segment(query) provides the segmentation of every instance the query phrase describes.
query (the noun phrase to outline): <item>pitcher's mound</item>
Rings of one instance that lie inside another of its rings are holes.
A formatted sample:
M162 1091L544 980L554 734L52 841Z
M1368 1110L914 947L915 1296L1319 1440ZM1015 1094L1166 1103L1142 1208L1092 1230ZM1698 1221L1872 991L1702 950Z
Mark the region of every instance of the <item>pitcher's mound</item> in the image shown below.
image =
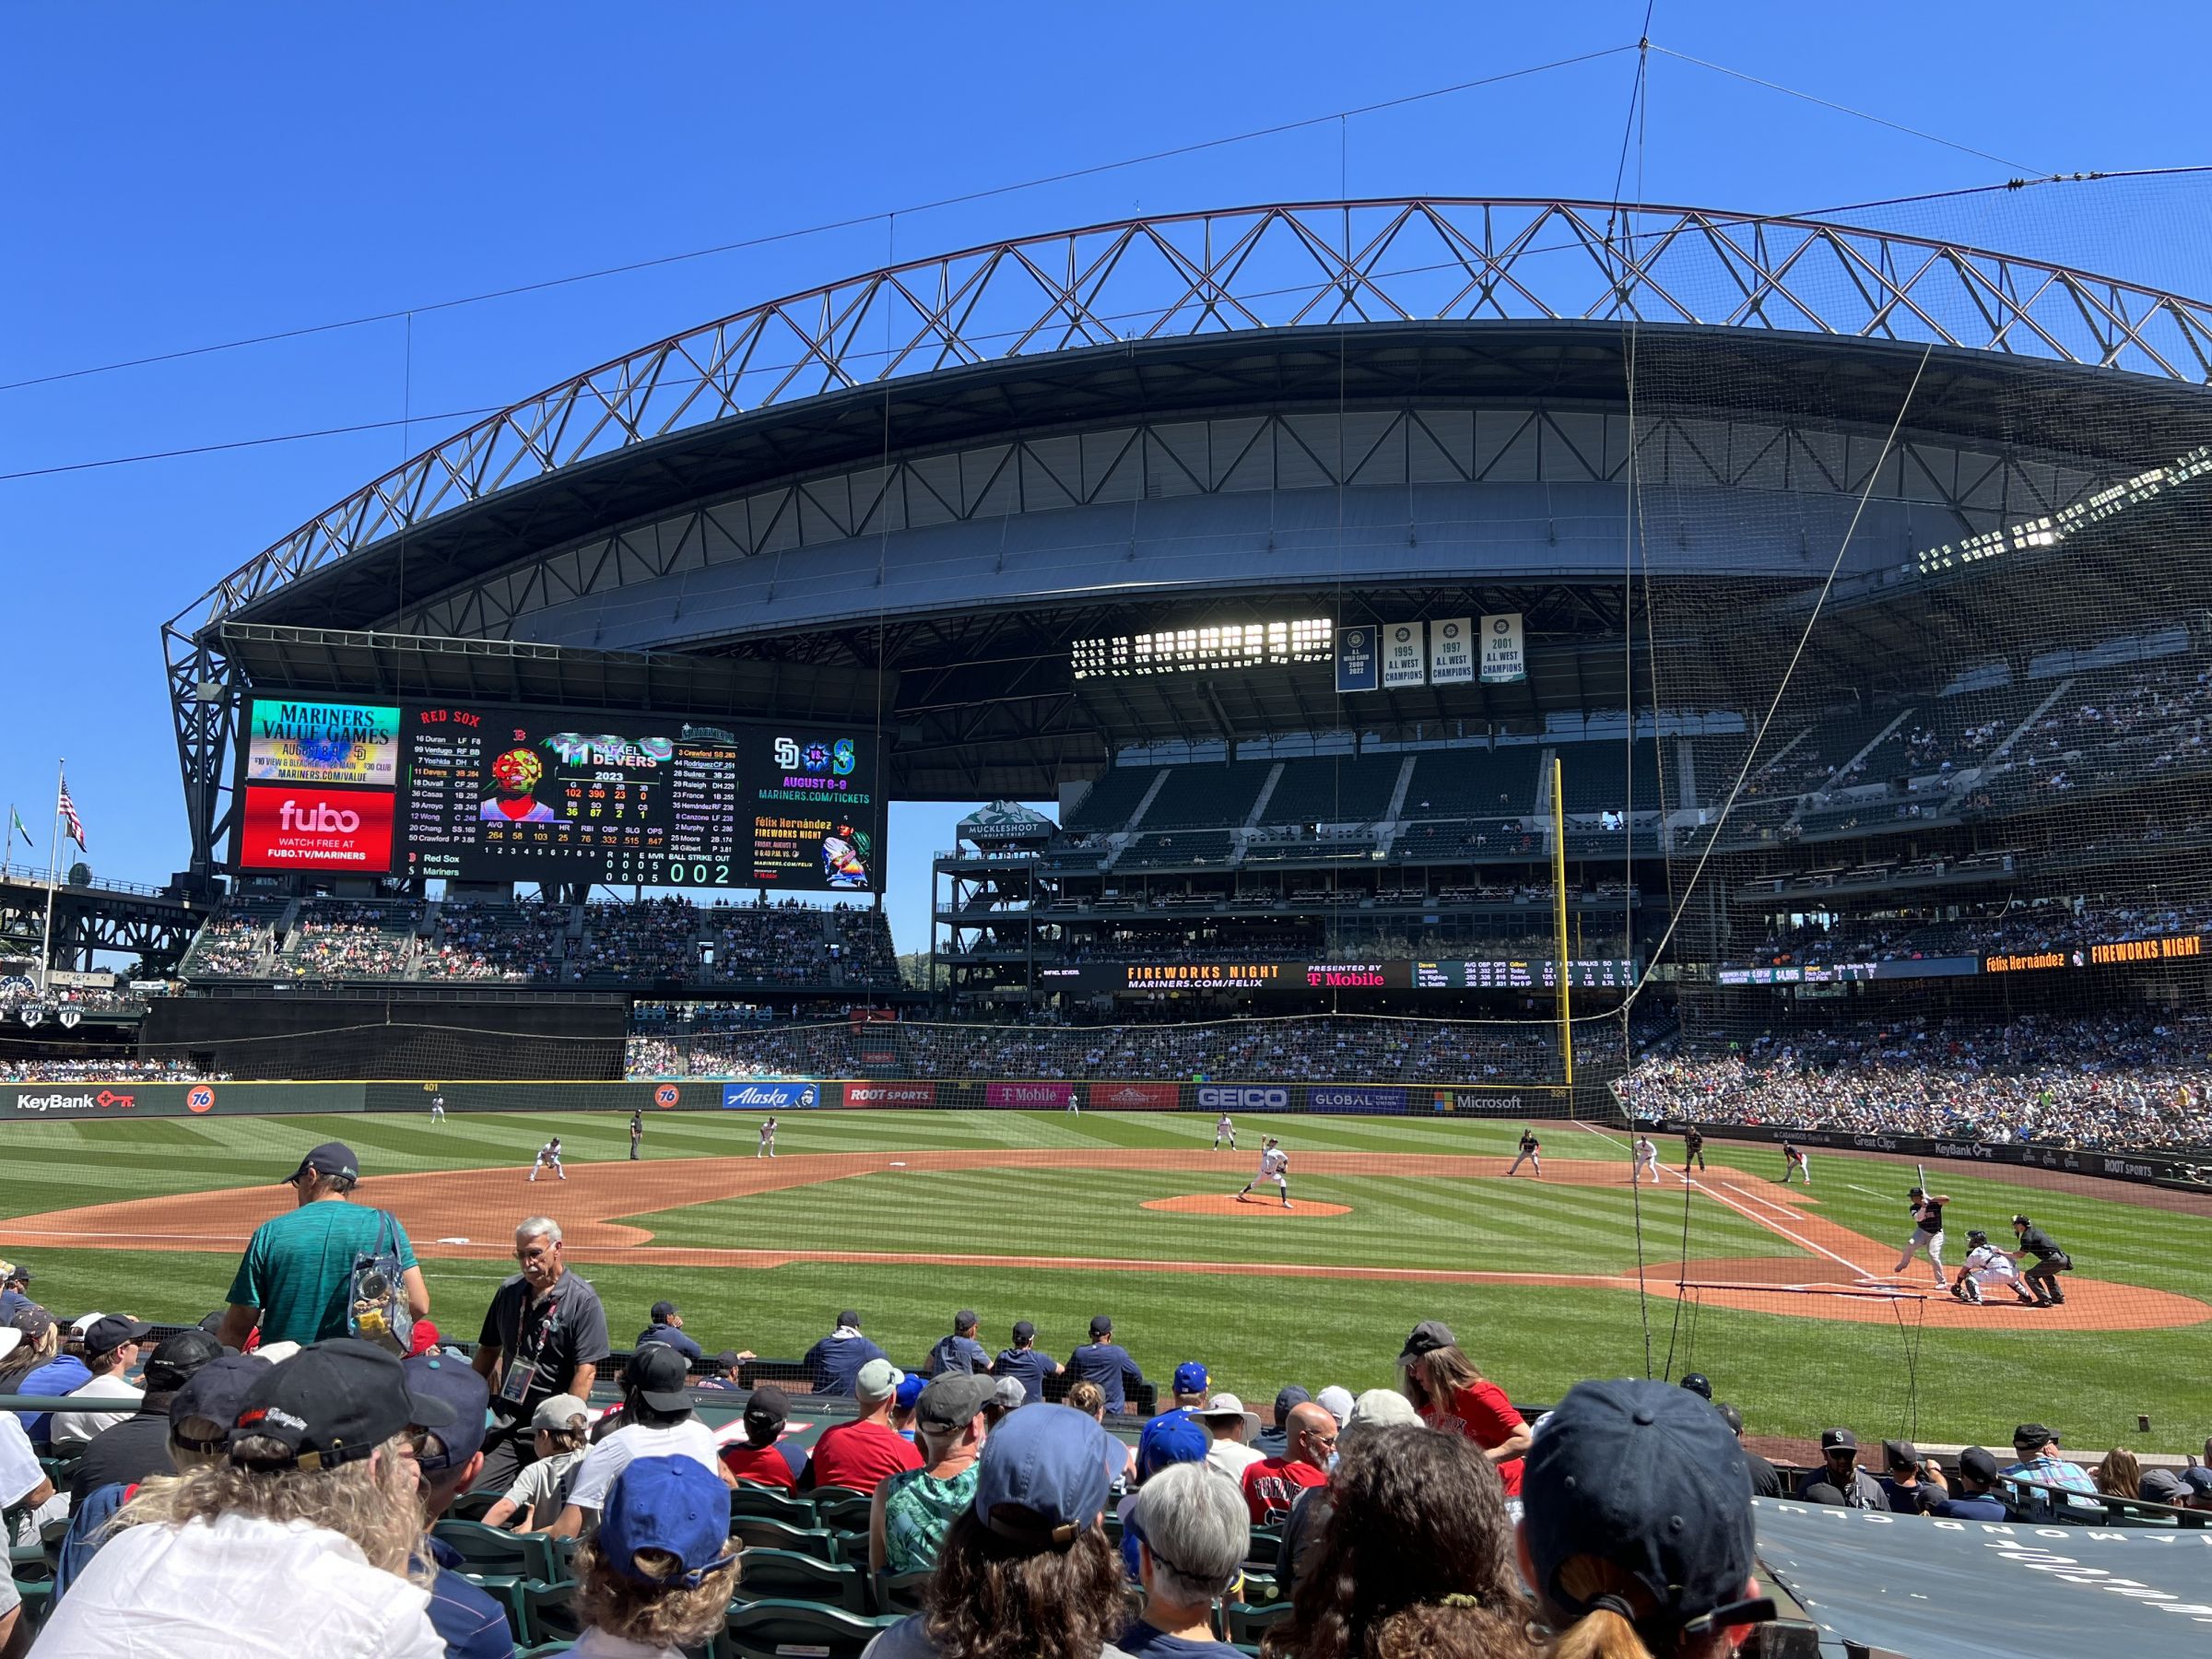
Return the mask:
M1140 1206L1146 1209L1181 1214L1210 1215L1336 1216L1349 1213L1349 1206L1316 1201L1293 1200L1294 1209L1285 1211L1278 1198L1272 1196L1263 1199L1256 1193L1241 1201L1234 1194L1194 1194L1146 1201Z

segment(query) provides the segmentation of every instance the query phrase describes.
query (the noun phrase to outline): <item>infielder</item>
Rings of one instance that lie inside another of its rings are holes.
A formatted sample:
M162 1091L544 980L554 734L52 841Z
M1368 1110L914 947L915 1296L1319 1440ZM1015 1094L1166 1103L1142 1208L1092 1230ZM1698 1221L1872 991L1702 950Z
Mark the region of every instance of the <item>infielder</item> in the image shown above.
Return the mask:
M1535 1174L1540 1179L1541 1172L1540 1142L1531 1128L1525 1127L1518 1142L1517 1154L1508 1171L1509 1177L1516 1173L1524 1161L1533 1162Z
M1785 1139L1781 1145L1785 1162L1785 1170L1782 1183L1790 1185L1793 1176L1802 1176L1805 1184L1810 1187L1809 1166L1806 1155L1799 1148Z
M640 1161L641 1140L644 1133L641 1113L641 1110L634 1110L629 1129L629 1160Z
M1644 1171L1649 1171L1653 1184L1661 1184L1658 1149L1647 1135L1640 1133L1633 1143L1632 1148L1634 1162L1630 1183L1635 1184L1641 1182Z
M2054 1306L2064 1304L2065 1297L2056 1276L2074 1267L2070 1254L2059 1247L2045 1230L2032 1223L2026 1214L2017 1214L2011 1221L2021 1253L2037 1257L2034 1265L2027 1269L2023 1278L2041 1305Z
M1983 1286L2002 1286L2012 1290L2021 1304L2035 1306L2038 1300L2026 1288L2019 1269L2011 1256L1991 1245L1986 1232L1977 1229L1968 1231L1969 1253L1950 1289L1954 1298L1978 1306L1983 1302Z
M561 1143L557 1135L539 1149L526 1180L534 1183L541 1171L549 1170L565 1182L565 1173L562 1169Z
M1916 1251L1925 1250L1938 1288L1945 1286L1942 1255L1944 1237L1943 1208L1950 1201L1947 1195L1931 1195L1916 1185L1907 1193L1914 1228L1892 1273L1900 1275L1907 1270Z
M1266 1137L1259 1170L1252 1181L1248 1181L1237 1196L1240 1203L1257 1182L1271 1180L1277 1183L1284 1209L1294 1207L1288 1197L1287 1175L1288 1154L1281 1148L1275 1137Z
M1699 1171L1705 1171L1707 1168L1703 1152L1705 1138L1699 1127L1692 1123L1685 1130L1684 1141L1685 1159L1682 1171L1686 1177L1693 1163Z
M1225 1112L1217 1121L1213 1149L1219 1150L1225 1137L1230 1150L1236 1149L1236 1130L1231 1117Z
M434 1124L442 1124L446 1116L445 1104L441 1094L433 1094L430 1102L430 1118Z
M775 1117L771 1115L759 1125L756 1158L775 1158L775 1140L778 1124Z

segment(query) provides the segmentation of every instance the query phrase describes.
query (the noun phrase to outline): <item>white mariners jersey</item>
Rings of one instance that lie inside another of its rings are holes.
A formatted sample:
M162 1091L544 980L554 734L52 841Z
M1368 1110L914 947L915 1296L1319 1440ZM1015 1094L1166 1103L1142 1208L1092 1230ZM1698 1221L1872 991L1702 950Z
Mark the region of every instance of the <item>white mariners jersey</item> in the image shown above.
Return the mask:
M1233 1131L1233 1124L1230 1118L1225 1114L1218 1119L1217 1124L1217 1133L1226 1133Z
M1983 1244L1970 1251L1965 1264L1970 1272L1999 1279L2008 1279L2018 1276L2017 1265L2007 1253L1993 1246Z
M1259 1172L1260 1177L1268 1178L1279 1175L1287 1169L1289 1154L1278 1147L1270 1147L1264 1152Z
M558 1161L560 1155L558 1144L550 1142L540 1147L537 1157L539 1162L551 1162Z
M773 1123L764 1122L759 1127L759 1133L761 1139L771 1138L776 1131Z
M1651 1161L1655 1159L1657 1151L1655 1144L1640 1137L1634 1144L1635 1156L1641 1161Z

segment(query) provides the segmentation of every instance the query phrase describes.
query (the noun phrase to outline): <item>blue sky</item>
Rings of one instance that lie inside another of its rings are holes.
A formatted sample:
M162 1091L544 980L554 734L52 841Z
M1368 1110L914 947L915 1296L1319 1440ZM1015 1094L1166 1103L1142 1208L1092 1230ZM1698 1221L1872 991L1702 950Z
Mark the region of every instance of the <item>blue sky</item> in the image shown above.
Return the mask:
M0 250L0 382L394 310L890 209L1381 101L1634 41L1645 6L1589 0L1576 6L1023 6L786 8L436 6L11 7L0 16L0 152L12 157ZM1124 170L571 287L142 368L0 390L0 473L408 417L407 427L0 482L0 557L11 604L0 668L0 788L42 835L56 755L65 753L100 873L159 881L184 860L183 827L157 627L224 571L459 421L439 415L506 404L602 359L749 302L907 256L1135 213L1335 194L1612 194L1635 55L1623 53L1575 67ZM1657 4L1649 107L1628 171L1644 198L1784 212L1992 182L2023 171L2070 172L2202 163L2201 5L2139 4L2121 29L2087 28L2078 5L1785 6ZM2207 189L2193 180L2023 193L1974 206L1884 210L1891 227L1958 235L2206 293ZM891 911L901 947L925 944L928 852L949 842L958 807L894 808ZM1957 148L1691 65L1692 56L1952 141Z

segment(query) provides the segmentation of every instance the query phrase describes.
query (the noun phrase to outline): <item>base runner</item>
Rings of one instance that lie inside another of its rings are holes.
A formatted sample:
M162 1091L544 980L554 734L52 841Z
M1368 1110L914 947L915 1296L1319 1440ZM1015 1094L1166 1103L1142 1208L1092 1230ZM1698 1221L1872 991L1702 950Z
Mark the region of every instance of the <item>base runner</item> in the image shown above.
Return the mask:
M1265 1140L1260 1167L1253 1179L1246 1183L1237 1196L1241 1203L1257 1182L1271 1180L1277 1185L1283 1207L1287 1209L1294 1207L1288 1196L1287 1172L1289 1158L1288 1152L1282 1149L1274 1136Z
M528 1182L535 1182L540 1172L548 1170L565 1182L565 1172L562 1168L561 1145L559 1138L556 1136L539 1149L527 1177Z
M1785 1140L1781 1144L1785 1164L1783 1184L1790 1184L1794 1176L1801 1176L1806 1185L1810 1185L1809 1166L1806 1155L1790 1141Z
M1540 1142L1530 1127L1524 1127L1518 1143L1517 1153L1508 1171L1509 1177L1516 1173L1524 1161L1532 1162L1536 1177L1541 1177Z

